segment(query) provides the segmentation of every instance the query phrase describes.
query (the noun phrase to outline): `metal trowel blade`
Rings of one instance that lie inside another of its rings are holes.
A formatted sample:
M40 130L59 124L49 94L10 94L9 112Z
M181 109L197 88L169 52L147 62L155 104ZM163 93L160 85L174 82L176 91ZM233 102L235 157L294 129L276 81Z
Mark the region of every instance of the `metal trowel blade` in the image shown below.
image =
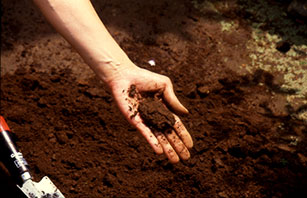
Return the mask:
M40 182L35 182L30 179L23 183L22 187L20 187L17 185L20 190L29 198L65 198L64 196L53 183L47 176L44 176Z

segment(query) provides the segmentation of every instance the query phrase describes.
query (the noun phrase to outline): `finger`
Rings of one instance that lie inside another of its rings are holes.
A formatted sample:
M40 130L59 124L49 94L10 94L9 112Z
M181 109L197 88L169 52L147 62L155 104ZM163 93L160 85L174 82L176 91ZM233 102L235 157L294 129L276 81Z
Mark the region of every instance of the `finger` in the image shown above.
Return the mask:
M180 159L179 158L177 154L171 145L168 141L164 134L163 134L160 132L155 132L155 135L160 143L162 147L165 154L171 163L178 163Z
M166 135L166 136L169 142L175 150L176 152L182 160L186 160L190 158L190 154L187 148L177 135L174 130L170 130L164 134Z
M159 142L152 132L151 131L146 125L144 125L142 120L138 114L136 114L137 105L136 101L132 100L129 99L124 92L120 91L116 91L118 92L115 92L114 97L115 98L117 103L120 110L129 122L131 124L139 131L157 154L163 154L163 150ZM123 99L121 98L125 98L128 100L120 100L118 99Z
M193 141L191 137L191 136L185 127L182 122L177 115L173 114L175 119L175 121L174 128L176 132L181 139L185 146L189 149L191 149L193 146Z
M189 112L180 102L176 96L174 92L173 87L170 81L168 84L167 82L165 89L163 93L163 97L165 101L176 113L181 114L185 114L189 113Z
M143 124L138 115L131 121L131 122L143 136L150 145L154 151L155 153L159 154L163 154L163 149L161 145L156 137L147 126Z

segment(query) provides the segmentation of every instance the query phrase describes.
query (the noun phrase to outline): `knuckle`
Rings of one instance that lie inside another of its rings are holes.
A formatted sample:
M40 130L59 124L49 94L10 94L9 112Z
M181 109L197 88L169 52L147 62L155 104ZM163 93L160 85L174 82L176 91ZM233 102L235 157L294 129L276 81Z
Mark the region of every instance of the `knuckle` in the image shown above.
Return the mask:
M164 75L164 80L163 78L164 85L168 86L171 85L171 81L169 77L165 76Z
M168 77L167 76L165 80L167 84L171 84L171 79Z

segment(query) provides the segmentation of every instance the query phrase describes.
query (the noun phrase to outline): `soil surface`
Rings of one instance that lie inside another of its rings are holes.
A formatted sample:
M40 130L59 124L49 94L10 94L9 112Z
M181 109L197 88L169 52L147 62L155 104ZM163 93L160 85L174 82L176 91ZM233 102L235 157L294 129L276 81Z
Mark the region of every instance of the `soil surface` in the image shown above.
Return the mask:
M295 90L285 89L277 73L270 73L260 69L252 72L244 71L241 66L250 62L246 45L251 33L244 14L235 1L225 1L232 10L219 10L222 14L217 16L209 11L205 14L196 9L192 1L128 1L94 1L95 7L111 33L133 61L139 66L170 77L173 82L176 95L188 109L190 114L180 117L194 139L194 146L191 150L191 159L174 165L168 162L166 157L155 155L145 140L123 117L116 106L112 96L103 84L94 75L72 48L44 22L37 10L27 1L2 1L3 17L1 18L2 32L1 64L7 67L1 69L1 112L11 129L18 137L17 144L27 160L36 181L47 175L67 198L130 197L207 197L211 198L256 197L293 197L300 198L307 197L307 122L296 115L306 110L306 105L296 106L288 103L286 97L295 94ZM0 190L4 198L22 197L12 183L5 169L1 164L0 173ZM219 21L226 18L238 20L237 29L226 33L222 31ZM154 59L157 66L151 66L146 62Z

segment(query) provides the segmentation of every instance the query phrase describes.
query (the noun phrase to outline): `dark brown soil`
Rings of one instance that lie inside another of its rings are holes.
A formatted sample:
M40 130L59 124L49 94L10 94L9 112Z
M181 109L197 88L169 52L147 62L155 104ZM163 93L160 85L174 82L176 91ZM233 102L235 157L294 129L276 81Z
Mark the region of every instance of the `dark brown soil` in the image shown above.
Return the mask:
M10 55L14 58L12 64L19 68L15 73L1 75L1 113L6 119L8 124L18 137L17 143L31 167L35 181L47 175L63 193L68 198L129 197L207 197L212 198L253 197L293 197L300 198L307 197L307 127L305 122L297 118L296 112L306 110L306 107L294 107L288 104L284 98L294 90L284 90L276 80L278 74L272 74L259 70L253 74L239 74L236 66L249 62L245 45L250 33L243 19L235 32L224 34L220 32L215 18L201 15L186 1L106 1L95 6L114 36L133 61L141 67L169 76L174 84L174 88L180 100L189 109L190 115L180 116L195 141L190 160L174 165L169 163L165 157L155 155L143 137L126 121L117 108L111 95L96 77L86 75L81 78L69 69L62 69L67 63L72 70L84 65L73 50L63 41L54 41L55 34L36 12L25 2L18 8L19 2L3 1L5 7L2 22L3 56ZM1 168L0 187L1 197L9 198L20 197L17 190L9 186L7 174ZM148 66L147 61L154 58L156 63L155 67ZM225 14L233 18L240 17L235 11ZM229 57L229 61L224 61L225 56ZM238 47L234 51L234 43ZM20 45L23 52L19 53Z
M130 98L134 98L134 96L135 96L137 92L136 87L135 85L131 85L128 91L129 94L128 94Z
M158 99L150 98L146 98L140 102L138 107L138 111L145 124L154 130L163 132L169 129L173 128L173 127L175 123L175 119L173 115Z

